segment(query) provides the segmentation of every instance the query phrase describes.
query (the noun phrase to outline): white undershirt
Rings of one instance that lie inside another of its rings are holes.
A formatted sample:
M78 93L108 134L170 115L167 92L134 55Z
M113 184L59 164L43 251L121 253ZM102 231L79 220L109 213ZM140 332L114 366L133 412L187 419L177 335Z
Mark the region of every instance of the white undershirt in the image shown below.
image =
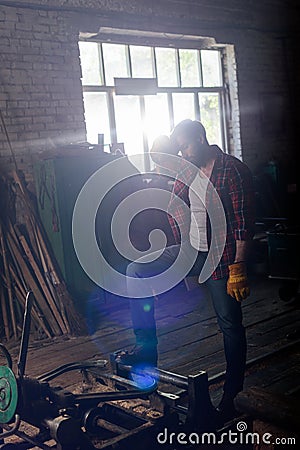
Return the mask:
M198 172L190 187L189 191L190 209L191 213L190 236L190 242L192 246L196 249L200 251L208 251L207 236L207 228L206 215L205 200L207 188L209 180L206 176Z

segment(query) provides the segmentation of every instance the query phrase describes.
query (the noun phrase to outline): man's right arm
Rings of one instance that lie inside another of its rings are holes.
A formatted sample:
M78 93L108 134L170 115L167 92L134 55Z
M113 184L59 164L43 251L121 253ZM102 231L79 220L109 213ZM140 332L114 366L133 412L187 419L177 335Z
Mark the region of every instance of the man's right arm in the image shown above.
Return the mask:
M170 139L167 135L162 135L157 137L154 141L152 146L150 150L150 156L153 162L155 163L159 170L159 173L164 174L164 169L168 172L167 174L175 177L177 173L180 169L180 164L181 158L177 156L177 151L171 144Z

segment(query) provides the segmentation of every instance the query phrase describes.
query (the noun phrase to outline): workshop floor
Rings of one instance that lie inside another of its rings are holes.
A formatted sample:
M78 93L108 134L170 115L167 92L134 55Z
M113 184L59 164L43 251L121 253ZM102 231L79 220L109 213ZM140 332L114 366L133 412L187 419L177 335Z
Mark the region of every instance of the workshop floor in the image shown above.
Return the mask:
M248 360L249 366L246 373L245 388L256 387L266 388L272 392L298 398L300 391L299 387L300 357L299 343L300 317L300 299L285 302L279 298L278 290L282 284L281 280L270 279L263 276L252 276L252 294L243 304L244 323L247 331L248 347ZM225 368L223 350L222 336L218 328L212 306L203 289L199 287L187 292L184 282L171 292L163 296L157 301L156 310L159 340L159 368L185 375L194 374L201 370L207 371L209 379L216 378L216 383L210 387L213 404L217 404L222 391L222 380L221 375ZM27 359L26 374L30 376L37 376L62 364L94 358L109 359L109 354L118 349L130 348L134 341L131 327L128 301L109 297L106 302L98 305L92 304L86 310L87 323L91 333L78 337L61 337L37 341L31 340ZM72 372L59 377L56 381L59 385L72 389L72 385L78 382L78 376ZM10 342L8 346L15 363L18 356L19 344Z
M187 291L184 284L181 285L158 300L156 304L156 311L159 341L159 368L185 375L192 374L204 369L210 378L225 370L222 339L211 304L202 287ZM131 328L129 308L127 301L109 297L105 304L87 306L86 317L90 334L78 337L61 337L30 342L26 371L27 375L36 376L65 363L93 358L108 359L110 353L119 349L130 348L134 341ZM256 275L252 280L252 294L243 304L244 325L247 331L249 361L298 342L300 326L300 302L292 300L285 302L279 298L278 289L282 285L282 281ZM299 370L295 345L290 351L295 357L295 362L289 357L288 364L284 364L288 354L286 349L280 356L285 370L273 368L275 375L271 377L260 370L258 375L251 365L246 374L246 387L254 383L262 386L266 384L273 385L274 389L286 393L285 384L296 384ZM11 342L8 346L15 361L17 358L19 344ZM72 385L73 374L66 374L60 382L64 385Z

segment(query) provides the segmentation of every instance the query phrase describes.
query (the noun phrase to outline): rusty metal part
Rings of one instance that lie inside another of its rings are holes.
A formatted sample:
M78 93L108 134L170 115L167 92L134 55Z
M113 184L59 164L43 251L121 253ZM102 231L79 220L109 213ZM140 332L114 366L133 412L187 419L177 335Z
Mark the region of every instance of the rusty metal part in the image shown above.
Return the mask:
M75 419L69 416L60 416L53 419L44 419L44 423L49 429L51 437L56 441L58 445L57 449L69 449L90 450L94 450L95 448L87 436L80 427Z
M141 373L151 376L159 382L166 383L181 388L181 395L176 395L159 391L157 393L169 407L177 411L186 416L186 425L199 431L214 428L215 426L216 414L209 395L209 386L207 372L201 371L194 375L184 376L156 368L156 369L149 368L142 371L131 367L116 363L115 368L116 372L132 374L132 372ZM180 405L181 397L187 397L187 405Z

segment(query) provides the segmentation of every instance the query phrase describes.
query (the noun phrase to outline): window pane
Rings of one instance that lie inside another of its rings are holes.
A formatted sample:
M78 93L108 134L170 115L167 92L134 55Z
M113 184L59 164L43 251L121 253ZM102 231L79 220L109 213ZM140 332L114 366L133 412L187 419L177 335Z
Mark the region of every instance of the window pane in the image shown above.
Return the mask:
M79 42L80 58L81 62L82 78L82 85L99 85L103 84L103 80L101 78L100 62L99 53L99 48L97 43L93 42Z
M114 102L116 121L117 140L124 143L125 153L128 155L138 154L143 152L143 147L142 126L140 114L139 96L123 96L114 96Z
M97 93L87 92L83 94L84 102L85 113L85 117L87 132L87 141L93 144L98 144L98 134L104 134L104 144L110 144L111 141L110 136L110 132L108 112L107 103L106 93Z
M178 76L176 60L176 53L175 49L161 48L156 48L155 51L156 55L157 73L158 82L158 86L178 86Z
M129 75L126 53L126 46L124 45L103 43L102 46L104 62L104 66L105 76L106 85L114 86L114 77L128 77Z
M181 83L182 87L200 86L199 65L198 50L194 50L192 49L188 50L184 49L179 51L180 65Z
M168 106L167 95L165 94L158 94L155 96L145 96L145 130L147 134L148 140L148 148L151 149L154 139L158 136L162 134L169 134L170 130L170 126Z
M190 119L194 120L195 118L194 97L193 93L172 93L173 102L174 122L175 125L182 120L186 119Z
M199 99L200 109L201 121L206 129L207 135L208 140L210 144L216 144L222 147L221 123L220 116L220 106L219 95L215 93L199 93Z
M220 61L220 52L217 50L201 50L202 69L203 79L203 86L208 87L221 86L222 84L221 66Z
M141 78L154 78L153 64L151 47L138 46L134 46L130 45L130 50L132 70L132 77Z

